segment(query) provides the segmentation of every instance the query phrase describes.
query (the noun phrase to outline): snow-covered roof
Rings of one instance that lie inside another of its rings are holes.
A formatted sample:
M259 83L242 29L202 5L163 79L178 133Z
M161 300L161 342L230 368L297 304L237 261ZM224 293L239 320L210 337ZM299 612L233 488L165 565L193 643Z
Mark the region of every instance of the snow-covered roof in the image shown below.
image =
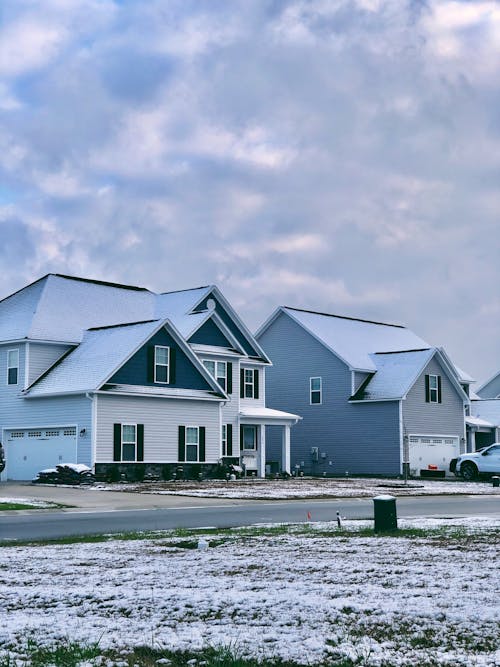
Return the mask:
M370 354L377 352L389 352L426 349L430 348L428 343L408 329L400 325L382 323L285 307L281 309L306 329L316 338L343 360L352 370L369 371L374 371L378 369Z
M465 419L466 424L473 426L481 427L486 428L494 428L494 424L478 417L471 416L467 416Z
M377 371L367 381L356 393L352 400L384 400L399 399L405 396L436 352L433 348L425 350L377 354L369 355Z
M27 395L32 396L38 396L68 392L81 393L95 390L123 364L126 359L160 328L162 323L158 321L147 322L86 331L83 338L82 342L30 388Z
M189 335L207 315L206 313L189 313L211 288L206 286L172 293L156 294L144 288L79 278L57 274L49 274L0 302L0 341L23 339L57 341L79 343L86 329L147 320L169 319L184 337Z
M253 420L261 422L267 422L272 423L293 421L294 423L302 418L300 416L282 411L261 406L252 407L250 406L245 406L240 410L239 414L242 419Z
M495 426L500 427L500 399L480 399L471 401L471 411L474 416L484 419L490 422Z

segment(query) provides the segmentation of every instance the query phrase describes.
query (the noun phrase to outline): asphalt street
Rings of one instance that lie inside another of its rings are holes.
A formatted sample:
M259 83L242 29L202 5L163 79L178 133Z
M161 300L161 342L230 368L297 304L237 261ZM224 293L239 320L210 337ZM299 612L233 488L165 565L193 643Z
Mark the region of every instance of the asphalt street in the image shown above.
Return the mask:
M346 519L373 519L373 501L369 499L347 499L316 501L245 501L229 502L191 498L183 504L171 504L167 507L134 509L97 509L91 508L56 511L41 510L37 511L0 513L0 541L17 540L48 539L81 535L117 533L131 531L151 531L177 528L212 527L229 527L271 523L335 520L337 511ZM500 518L500 496L435 496L431 497L406 497L397 499L398 517L442 517L446 518L484 516Z

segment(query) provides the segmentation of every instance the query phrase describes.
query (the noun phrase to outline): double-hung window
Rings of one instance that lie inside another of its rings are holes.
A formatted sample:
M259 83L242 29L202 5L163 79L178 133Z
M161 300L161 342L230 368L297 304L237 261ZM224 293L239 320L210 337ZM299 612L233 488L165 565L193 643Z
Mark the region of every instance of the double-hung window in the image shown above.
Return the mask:
M205 462L206 426L189 426L179 425L178 430L178 460L181 462Z
M18 384L19 366L19 349L12 349L7 351L7 385L14 385Z
M169 367L170 349L166 346L155 346L154 351L154 382L158 383L169 384Z
M441 403L442 399L441 382L441 376L433 374L425 375L426 402L433 403Z
M192 427L188 426L186 429L186 461L191 462L197 462L199 459L198 453L199 449L199 431L198 427Z
M225 392L227 388L227 366L226 362L221 361L203 360L203 364L221 387Z
M310 377L310 404L322 404L322 377Z
M136 425L122 424L121 443L121 461L136 461L137 441L137 432Z

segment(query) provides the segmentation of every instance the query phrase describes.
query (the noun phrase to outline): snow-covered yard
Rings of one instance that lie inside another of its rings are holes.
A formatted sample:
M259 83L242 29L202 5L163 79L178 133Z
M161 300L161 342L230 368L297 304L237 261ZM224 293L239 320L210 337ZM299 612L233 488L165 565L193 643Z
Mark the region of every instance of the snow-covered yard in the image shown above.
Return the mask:
M0 654L20 658L30 639L50 643L65 637L85 641L100 641L102 646L130 647L141 644L185 648L226 645L248 656L279 656L309 665L323 664L326 656L358 656L362 665L500 665L500 569L497 564L500 544L500 520L400 521L400 527L465 526L463 534L396 537L355 535L360 522L347 524L351 534L337 533L333 524L305 524L282 534L264 528L235 530L208 535L209 549L187 549L189 537L159 536L155 539L43 546L12 546L0 548Z
M491 481L465 482L452 479L448 480L423 479L409 481L406 486L403 480L372 478L292 478L287 480L271 480L249 479L236 480L228 482L219 480L205 480L201 482L146 482L139 484L126 483L112 484L98 484L89 488L100 491L122 491L170 495L250 499L276 499L346 497L373 497L382 493L389 493L394 496L463 494L500 495L500 489L493 487Z

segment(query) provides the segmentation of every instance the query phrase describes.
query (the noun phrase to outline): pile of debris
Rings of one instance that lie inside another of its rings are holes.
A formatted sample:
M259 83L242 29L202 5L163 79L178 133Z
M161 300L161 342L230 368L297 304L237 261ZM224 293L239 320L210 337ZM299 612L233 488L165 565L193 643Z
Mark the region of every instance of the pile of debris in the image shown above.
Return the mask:
M34 483L57 484L75 485L84 484L94 484L95 478L91 468L83 464L63 463L58 465L54 468L50 468L42 470L38 473L36 478L31 481Z

